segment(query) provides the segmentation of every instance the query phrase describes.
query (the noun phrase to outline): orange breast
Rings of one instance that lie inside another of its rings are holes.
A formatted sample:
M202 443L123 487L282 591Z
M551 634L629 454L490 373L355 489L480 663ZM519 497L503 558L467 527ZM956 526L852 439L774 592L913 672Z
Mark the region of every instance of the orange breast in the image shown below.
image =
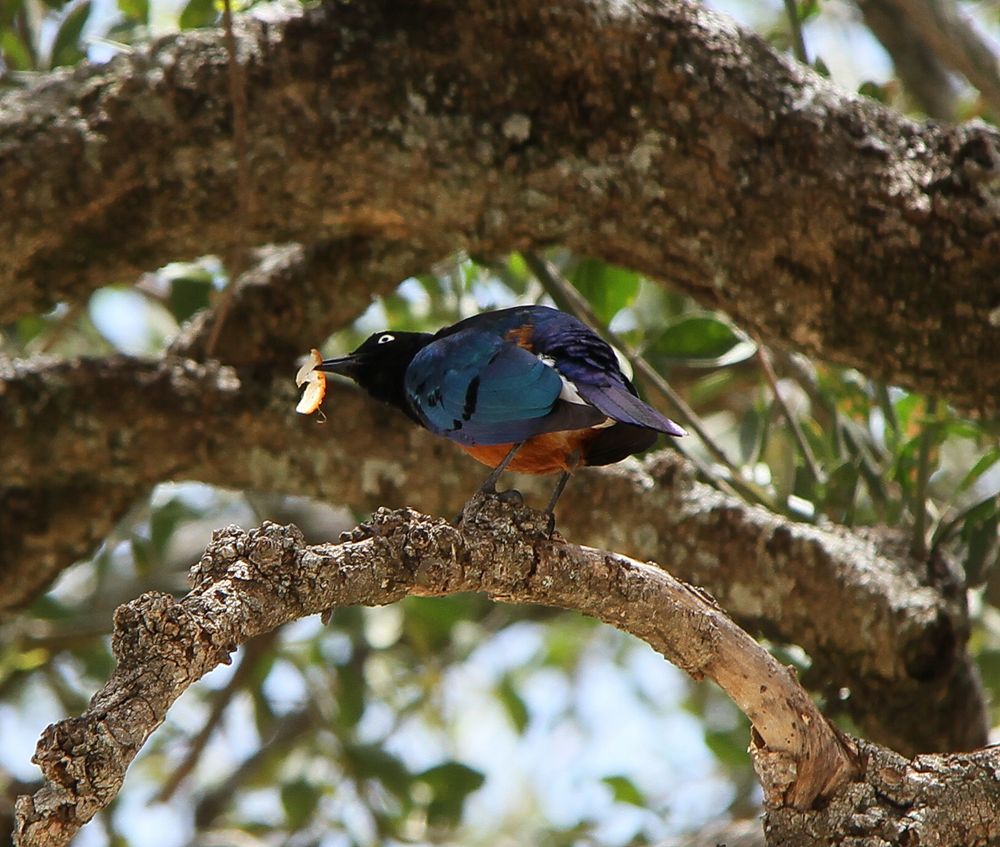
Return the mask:
M512 471L531 474L547 474L570 470L583 465L584 445L601 431L590 429L542 434L527 440L521 447L508 467ZM460 446L469 454L482 463L492 468L497 467L510 450L513 443L492 445Z

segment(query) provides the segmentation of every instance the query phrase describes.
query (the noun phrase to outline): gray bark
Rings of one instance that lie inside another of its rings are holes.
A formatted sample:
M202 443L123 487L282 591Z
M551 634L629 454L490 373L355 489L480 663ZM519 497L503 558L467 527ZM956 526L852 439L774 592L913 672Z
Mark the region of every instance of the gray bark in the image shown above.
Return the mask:
M0 320L6 321L172 260L274 241L320 242L352 233L406 241L421 251L443 255L459 247L492 255L557 242L670 282L771 340L858 367L898 384L942 395L967 411L994 414L1000 397L1000 135L990 127L917 124L864 99L844 95L819 77L776 55L762 42L692 3L503 2L427 0L400 14L396 3L329 3L294 17L242 21L238 38L251 114L249 146L254 202L246 227L234 227L235 185L225 51L218 31L183 32L105 66L56 73L27 93L6 95L0 133L5 259L0 275Z
M765 792L765 833L769 845L987 845L1000 838L996 804L1000 794L1000 756L995 748L969 754L928 755L909 760L876 745L847 738L830 726L792 676L726 617L708 594L677 581L659 567L547 537L546 516L488 499L467 508L462 528L409 511L381 510L337 545L306 546L298 530L269 524L248 533L234 527L219 531L192 573L192 591L180 600L149 592L117 610L113 643L117 669L83 715L50 726L40 739L35 758L47 780L41 789L17 800L15 842L22 847L62 846L119 792L126 768L179 695L245 641L291 620L339 605L389 603L409 594L441 595L459 591L483 591L501 601L539 603L580 610L641 638L693 676L714 678L753 721L751 753Z

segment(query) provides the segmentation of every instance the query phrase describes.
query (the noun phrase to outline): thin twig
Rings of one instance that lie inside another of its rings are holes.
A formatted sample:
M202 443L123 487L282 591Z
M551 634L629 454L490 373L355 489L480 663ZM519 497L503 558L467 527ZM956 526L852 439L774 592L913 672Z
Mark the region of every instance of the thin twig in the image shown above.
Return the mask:
M789 23L792 43L793 54L798 61L807 65L809 64L807 49L805 44L801 21L796 0L783 0Z
M250 229L252 197L248 150L248 104L242 69L239 63L230 0L224 0L223 12L224 40L228 57L228 70L229 92L233 117L233 138L237 169L236 200L236 225L241 235L246 235ZM206 344L206 358L211 357L214 352L235 293L235 283L242 269L242 251L235 244L229 251L226 261L229 280L216 307L213 325Z
M926 403L926 410L920 438L916 487L913 506L914 518L913 536L911 547L912 553L918 560L923 561L927 555L926 529L928 521L927 489L930 473L930 456L934 443L938 406L936 397L928 397Z
M590 305L571 283L563 277L553 265L534 253L526 252L522 255L530 270L558 303L564 304L568 310L598 329L601 334L622 351L634 369L650 386L673 406L673 411L683 424L694 432L716 460L731 472L728 478L721 477L683 447L682 443L675 443L676 448L697 466L699 471L714 484L749 501L767 506L774 511L788 513L743 480L740 471L709 434L699 416L650 364L645 358L635 352L595 314Z
M240 789L259 773L260 768L276 757L284 754L288 746L300 738L303 734L322 722L315 708L307 704L303 709L284 715L277 724L273 733L258 749L241 763L221 785L204 795L197 803L194 810L195 827L199 831L203 831L212 825Z
M898 9L914 26L942 63L961 74L977 89L993 111L1000 114L1000 62L990 42L982 36L957 3L952 0L880 0Z
M770 357L770 353L758 337L757 342L757 355L762 371L774 397L775 402L789 426L795 441L803 457L806 467L813 479L816 483L824 484L827 479L802 431L799 422L792 412L779 388L777 378Z

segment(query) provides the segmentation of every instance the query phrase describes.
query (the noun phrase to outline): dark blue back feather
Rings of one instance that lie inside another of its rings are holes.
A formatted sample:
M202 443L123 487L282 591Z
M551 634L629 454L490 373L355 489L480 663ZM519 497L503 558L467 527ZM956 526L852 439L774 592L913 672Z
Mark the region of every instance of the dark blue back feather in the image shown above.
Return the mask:
M465 444L497 444L521 441L542 433L591 427L609 419L634 427L680 435L684 431L640 400L621 371L612 348L581 322L566 313L540 306L525 306L476 315L440 331L430 343L415 355L405 373L405 390L410 403L430 430ZM560 375L573 384L587 405L559 399L564 385ZM636 431L628 435L628 441L648 446L652 439Z
M540 433L590 426L603 418L592 409L563 410L559 395L563 385L558 373L530 352L492 332L468 328L436 340L418 353L408 367L405 377L406 390L410 401L431 430L465 444L494 444L520 441Z

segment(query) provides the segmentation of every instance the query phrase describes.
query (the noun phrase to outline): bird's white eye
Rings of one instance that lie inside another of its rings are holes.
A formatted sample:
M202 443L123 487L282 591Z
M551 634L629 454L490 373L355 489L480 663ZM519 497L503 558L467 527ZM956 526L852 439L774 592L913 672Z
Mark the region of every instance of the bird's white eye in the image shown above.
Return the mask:
M390 334L384 334L378 338L377 342L379 345L391 342L395 340L394 336Z

